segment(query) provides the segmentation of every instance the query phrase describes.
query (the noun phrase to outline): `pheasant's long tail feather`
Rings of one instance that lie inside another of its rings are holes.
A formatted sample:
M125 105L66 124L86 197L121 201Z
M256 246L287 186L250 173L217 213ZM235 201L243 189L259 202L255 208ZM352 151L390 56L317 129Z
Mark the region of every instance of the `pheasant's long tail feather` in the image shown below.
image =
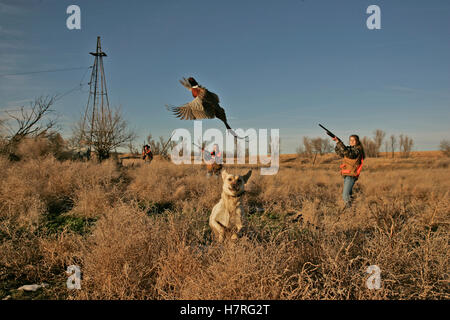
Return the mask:
M248 138L248 136L242 137L238 136L233 129L229 126L227 122L224 121L225 125L227 129L227 131L228 131L235 137L239 139L244 139ZM246 140L247 142L249 141L247 140Z
M228 121L223 121L225 125L228 130L232 130L232 129L227 122Z

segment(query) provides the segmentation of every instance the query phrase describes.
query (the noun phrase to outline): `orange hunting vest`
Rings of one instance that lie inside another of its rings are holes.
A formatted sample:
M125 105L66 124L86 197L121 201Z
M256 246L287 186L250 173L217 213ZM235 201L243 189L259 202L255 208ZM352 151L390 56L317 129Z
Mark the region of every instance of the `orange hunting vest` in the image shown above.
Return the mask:
M151 149L149 148L147 149L143 149L142 154L143 155L145 155L151 153Z
M221 152L219 152L218 151L217 156L214 151L212 152L211 153L211 158L214 158L214 160L216 156L220 158L221 156Z
M363 158L359 157L355 159L351 159L344 156L342 164L340 165L341 171L341 175L346 176L350 176L359 177L363 164Z
M214 160L214 162L212 163L208 163L207 166L207 171L214 172L219 172L222 168L223 167L222 164L218 163L215 162L215 157L217 156L219 159L221 156L221 152L218 152L217 155L214 151L210 153L211 155L211 159Z

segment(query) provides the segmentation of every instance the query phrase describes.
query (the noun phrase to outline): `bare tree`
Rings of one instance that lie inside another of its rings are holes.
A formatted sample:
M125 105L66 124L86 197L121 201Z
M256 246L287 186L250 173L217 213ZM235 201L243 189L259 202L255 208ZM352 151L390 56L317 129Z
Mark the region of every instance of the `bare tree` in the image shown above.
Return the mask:
M127 145L127 146L129 153L134 154L139 154L139 150L133 142L134 141L129 141Z
M402 157L408 158L412 149L414 143L412 138L402 134L400 134L399 139L399 148L402 155Z
M159 137L159 141L157 141L153 138L151 134L150 133L147 137L147 143L150 147L154 155L160 155L164 157L168 157L169 153L169 149L170 150L175 146L176 142L172 141L171 138L165 140L162 136ZM205 142L202 146L203 148L204 146Z
M386 158L388 158L389 148L389 142L387 139L385 142L385 154Z
M396 145L397 145L397 141L395 135L391 135L390 138L390 145L392 154L392 158L394 158L394 154Z
M310 138L306 136L303 139L303 144L299 146L296 150L297 154L302 156L306 156L307 158L314 159L313 162L314 163L318 154L322 155L326 153L329 153L333 151L333 147L329 140L324 138L319 137L315 138Z
M376 152L376 157L378 157L384 139L386 134L385 132L379 129L378 129L374 131L374 140Z
M309 157L311 157L313 153L313 148L311 139L308 137L303 137L303 144L304 154Z
M8 141L5 134L5 129L4 125L5 119L0 119L0 153L2 153L6 148L6 144L7 146Z
M374 140L371 139L365 136L361 139L361 142L364 148L365 154L368 157L377 157L378 153L377 150L377 146Z
M325 138L324 138L316 137L318 138L311 139L312 149L313 147L314 152L319 154L322 155L326 153L328 153L332 151L332 146L329 140Z
M450 157L450 140L442 140L440 143L440 150L445 156Z
M95 115L94 121L88 117L88 123L93 123L93 128L86 129L84 119L80 119L73 129L73 138L79 146L87 146L96 152L99 161L109 158L111 152L117 148L126 146L129 142L133 141L136 137L135 133L128 129L128 124L122 115L121 110L118 108L114 110L107 109L102 112Z
M305 149L303 145L299 145L296 149L296 153L301 156L305 154Z
M373 139L364 136L361 142L363 145L365 152L366 156L371 157L378 157L382 146L383 145L383 141L386 134L385 132L379 129L378 129L374 131L374 135Z
M56 99L56 96L42 96L37 98L31 103L29 108L22 107L15 111L5 111L7 117L0 122L0 126L5 133L4 138L6 141L3 151L11 154L17 146L24 138L31 137L43 136L56 125L56 119L48 117L54 112L51 108Z

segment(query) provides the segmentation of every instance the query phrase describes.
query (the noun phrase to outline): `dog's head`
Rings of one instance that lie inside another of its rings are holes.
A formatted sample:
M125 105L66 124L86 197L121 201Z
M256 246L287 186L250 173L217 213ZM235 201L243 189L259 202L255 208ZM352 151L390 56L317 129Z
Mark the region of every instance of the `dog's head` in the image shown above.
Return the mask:
M223 192L228 195L233 196L240 196L244 191L244 186L247 182L251 176L252 170L250 170L243 176L230 174L224 170L222 171L223 187Z

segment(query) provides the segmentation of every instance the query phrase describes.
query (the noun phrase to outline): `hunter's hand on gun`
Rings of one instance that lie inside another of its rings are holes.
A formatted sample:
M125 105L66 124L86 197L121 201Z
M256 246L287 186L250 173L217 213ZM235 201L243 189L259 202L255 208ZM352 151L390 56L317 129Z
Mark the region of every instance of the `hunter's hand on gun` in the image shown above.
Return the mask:
M333 141L338 142L339 140L337 137L333 137L332 139Z

